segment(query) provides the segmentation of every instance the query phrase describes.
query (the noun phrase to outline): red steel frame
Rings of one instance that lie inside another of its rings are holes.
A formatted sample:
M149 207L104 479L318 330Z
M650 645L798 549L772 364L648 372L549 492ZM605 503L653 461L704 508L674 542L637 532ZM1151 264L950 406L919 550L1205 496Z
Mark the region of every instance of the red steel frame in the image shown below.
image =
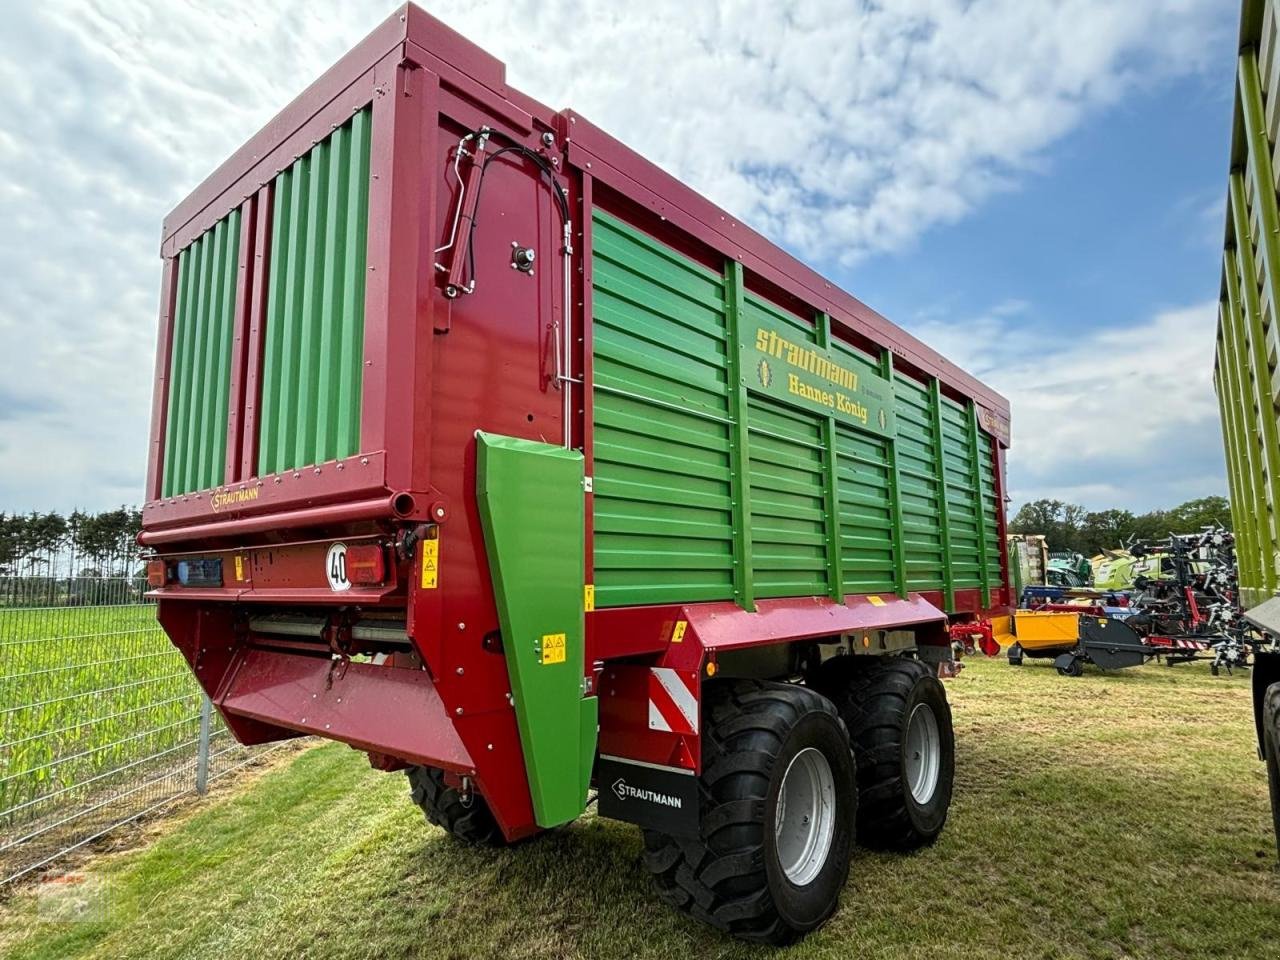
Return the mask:
M562 430L559 395L547 383L517 395L529 418L513 420L497 400L476 412L482 423L454 424L434 410L462 343L479 352L475 301L495 310L493 296L449 300L442 294L431 251L446 233L453 197L441 194L440 164L459 132L488 126L537 151L543 131L555 134L557 164L573 210L572 349L570 353L571 436L593 474L591 213L599 201L622 209L661 240L710 263L739 260L754 288L831 315L832 329L854 342L891 350L898 366L938 380L946 395L978 404L980 421L995 440L998 530L1004 539L1004 450L1008 436L1008 404L1002 397L572 111L555 112L507 86L502 64L411 4L393 14L213 173L164 223L164 265L143 543L167 550L240 557L247 575L219 589L161 588L160 618L240 737L249 742L314 731L368 751L383 766L423 761L478 780L509 837L534 829L503 659L480 652L480 638L497 625L474 498L474 446L467 432L479 426L544 440ZM360 455L271 478L256 476L257 417L274 177L357 110L373 105ZM924 643L947 644L939 592L837 602L818 597L760 601L754 614L727 602L623 608L588 612L585 678L601 699L601 752L697 769L697 736L653 736L636 717L644 672L656 665L683 671L695 684L720 653L738 647L916 626ZM159 497L178 252L236 207L242 212L225 485L235 490L257 487L256 499L215 512L209 491L166 499ZM406 609L408 632L429 673L349 663L336 682L331 660L254 647L228 602L334 606L345 604ZM439 524L446 589L418 589L412 580L419 553L401 563L394 585L353 595L329 592L318 557L331 539L391 535L418 520ZM1001 549L1002 582L984 611L980 589L956 590L956 609L979 618L1009 605L1007 557ZM539 282L537 314L561 316L559 279ZM534 213L539 245L558 251L558 234L549 214ZM592 509L587 493L587 570L593 569ZM684 621L686 634L673 643L673 625ZM529 352L528 340L501 349Z

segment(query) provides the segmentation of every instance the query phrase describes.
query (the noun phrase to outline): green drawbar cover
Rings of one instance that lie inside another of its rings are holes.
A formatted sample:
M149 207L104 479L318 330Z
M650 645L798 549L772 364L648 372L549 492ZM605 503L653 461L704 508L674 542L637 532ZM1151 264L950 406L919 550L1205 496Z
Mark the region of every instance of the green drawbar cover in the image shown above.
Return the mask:
M477 432L477 497L535 818L539 826L550 827L573 820L584 811L597 732L597 700L583 695L585 547L584 466L581 452L538 442Z

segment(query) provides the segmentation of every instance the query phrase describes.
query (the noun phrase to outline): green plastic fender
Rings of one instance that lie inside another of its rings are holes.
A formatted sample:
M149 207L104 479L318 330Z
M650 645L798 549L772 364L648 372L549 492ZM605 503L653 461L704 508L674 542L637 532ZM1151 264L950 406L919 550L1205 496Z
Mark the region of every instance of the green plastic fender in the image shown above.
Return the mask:
M534 441L477 432L477 498L535 819L539 826L550 827L575 819L584 809L596 744L597 698L583 696L585 547L584 464L581 452Z

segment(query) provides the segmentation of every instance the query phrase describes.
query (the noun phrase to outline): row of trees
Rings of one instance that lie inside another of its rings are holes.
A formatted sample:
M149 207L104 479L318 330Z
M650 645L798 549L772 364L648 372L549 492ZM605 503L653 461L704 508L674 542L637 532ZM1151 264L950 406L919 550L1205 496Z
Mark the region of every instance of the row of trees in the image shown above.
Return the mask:
M0 575L78 576L128 576L138 552L136 537L141 527L141 511L122 506L118 509L96 513L76 511L67 516L58 513L0 514Z
M1115 549L1132 540L1157 540L1172 534L1193 533L1212 523L1231 529L1230 507L1226 497L1210 496L1191 500L1167 510L1155 510L1140 515L1120 508L1089 512L1082 506L1049 499L1036 500L1023 505L1010 522L1008 528L1011 533L1042 534L1047 537L1050 550L1054 552L1077 552L1091 557L1107 549Z

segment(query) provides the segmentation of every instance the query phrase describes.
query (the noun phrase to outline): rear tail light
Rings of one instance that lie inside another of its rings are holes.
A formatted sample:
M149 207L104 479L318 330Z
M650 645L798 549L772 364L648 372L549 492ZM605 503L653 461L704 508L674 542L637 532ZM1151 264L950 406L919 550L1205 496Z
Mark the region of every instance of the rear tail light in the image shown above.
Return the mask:
M346 552L346 570L347 578L351 584L362 586L380 586L386 579L385 548L380 544L350 545Z
M161 559L153 559L148 561L146 568L147 574L147 580L150 587L157 588L163 587L167 582L168 577L167 572L167 565L165 561Z

